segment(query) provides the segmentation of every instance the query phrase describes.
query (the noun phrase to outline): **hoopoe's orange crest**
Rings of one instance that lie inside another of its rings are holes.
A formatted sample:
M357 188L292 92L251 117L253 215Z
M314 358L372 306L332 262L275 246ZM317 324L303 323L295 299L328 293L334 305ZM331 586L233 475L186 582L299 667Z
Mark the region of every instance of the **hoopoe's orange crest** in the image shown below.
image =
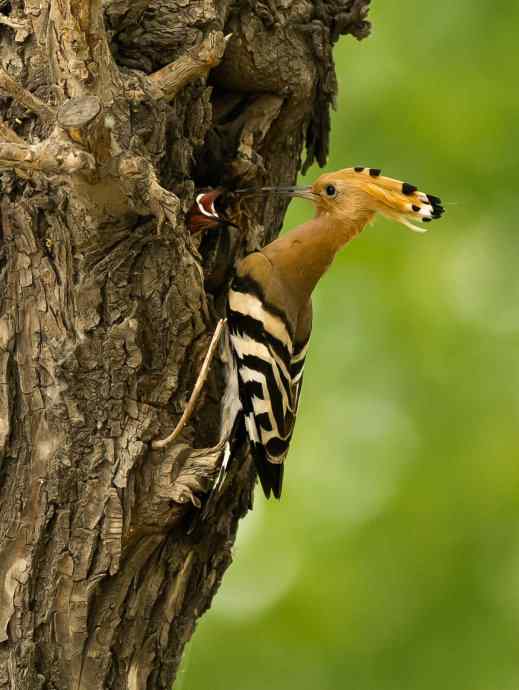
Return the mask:
M299 193L294 190L294 195L310 199L315 204L318 215L329 214L339 217L351 218L357 212L377 212L418 232L425 232L428 228L424 225L435 219L440 218L444 211L439 197L419 191L414 185L381 175L381 169L357 167L348 168L332 173L327 173L320 176L311 187L301 189Z

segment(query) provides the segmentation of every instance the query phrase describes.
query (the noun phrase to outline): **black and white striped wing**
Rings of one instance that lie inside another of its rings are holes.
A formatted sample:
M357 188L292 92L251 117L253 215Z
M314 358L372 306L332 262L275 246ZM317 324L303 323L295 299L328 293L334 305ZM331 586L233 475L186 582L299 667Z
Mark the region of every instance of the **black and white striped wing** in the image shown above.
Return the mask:
M294 345L294 349L291 360L291 370L292 384L294 388L294 415L296 414L299 402L303 379L304 367L309 344L309 336L306 341L302 343L297 343Z
M299 349L295 354L292 338L287 324L281 313L262 299L259 289L255 291L249 280L245 286L237 279L229 293L228 318L231 345L237 364L240 397L243 408L245 425L262 485L267 497L273 492L278 499L281 494L284 461L291 440L301 385L305 351Z

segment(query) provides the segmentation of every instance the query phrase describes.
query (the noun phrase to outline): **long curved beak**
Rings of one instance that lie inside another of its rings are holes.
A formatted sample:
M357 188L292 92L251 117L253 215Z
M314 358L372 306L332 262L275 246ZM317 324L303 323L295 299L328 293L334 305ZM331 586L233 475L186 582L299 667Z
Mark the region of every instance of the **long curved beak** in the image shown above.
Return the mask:
M273 193L291 197L298 197L313 201L316 195L312 191L311 186L306 186L302 187L281 185L282 186L277 186L257 188L248 188L235 190L235 193L244 194Z
M267 187L261 188L263 191L275 193L292 197L296 197L303 198L309 200L315 200L315 195L310 186L299 187L295 186L280 186L276 187Z

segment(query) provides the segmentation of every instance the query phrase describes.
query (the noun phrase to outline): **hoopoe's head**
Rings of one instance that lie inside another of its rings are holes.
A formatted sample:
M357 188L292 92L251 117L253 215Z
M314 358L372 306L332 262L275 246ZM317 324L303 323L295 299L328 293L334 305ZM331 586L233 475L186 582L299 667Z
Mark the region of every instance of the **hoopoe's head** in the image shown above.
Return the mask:
M336 172L323 174L309 187L277 187L263 188L264 191L269 191L310 200L316 207L317 216L329 216L339 223L358 224L366 224L377 212L418 232L425 232L430 221L441 217L444 210L438 197L418 191L417 187L408 183L382 176L380 169L357 167L344 169Z

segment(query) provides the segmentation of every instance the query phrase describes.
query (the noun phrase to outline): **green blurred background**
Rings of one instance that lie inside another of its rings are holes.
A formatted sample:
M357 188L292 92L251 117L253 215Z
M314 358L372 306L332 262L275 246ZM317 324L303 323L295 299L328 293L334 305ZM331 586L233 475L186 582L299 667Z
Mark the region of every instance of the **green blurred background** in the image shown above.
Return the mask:
M316 292L314 333L306 368L301 408L286 473L284 500L266 503L258 489L254 510L242 524L232 565L211 610L198 625L176 687L187 690L519 690L519 298L517 221L519 78L519 5L508 2L377 0L372 6L373 35L361 44L345 37L335 48L340 94L333 125L329 170L355 165L381 167L385 174L412 182L444 199L447 215L423 237L380 218L340 255ZM311 208L296 200L287 217L287 229L309 217Z

